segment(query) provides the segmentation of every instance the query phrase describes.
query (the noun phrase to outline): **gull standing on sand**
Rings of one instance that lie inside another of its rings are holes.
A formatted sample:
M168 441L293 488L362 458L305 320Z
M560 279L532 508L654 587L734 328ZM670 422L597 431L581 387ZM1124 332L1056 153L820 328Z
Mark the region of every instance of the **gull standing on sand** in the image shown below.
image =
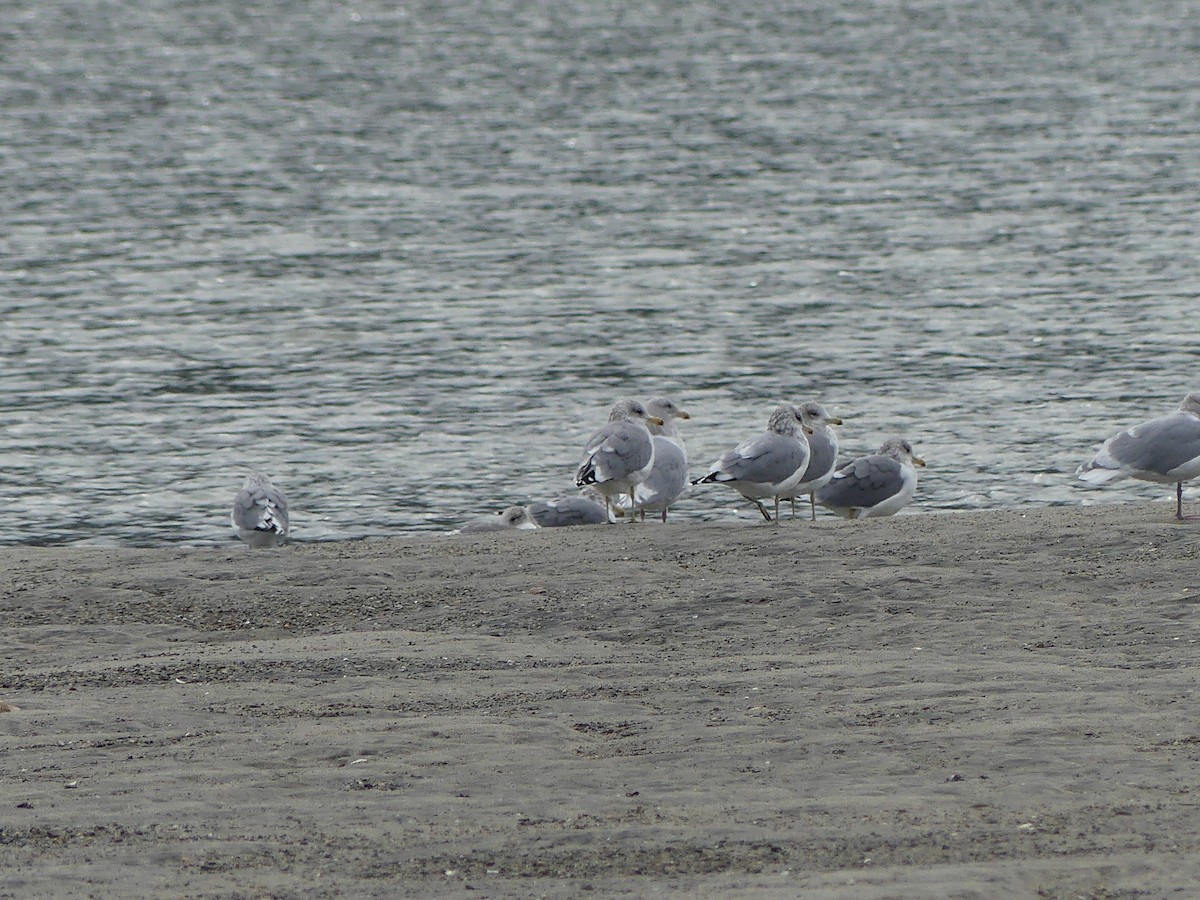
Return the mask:
M1200 391L1186 394L1176 412L1128 428L1105 441L1093 459L1079 467L1076 474L1087 483L1099 485L1125 477L1156 483L1174 483L1176 488L1176 519L1184 520L1182 509L1182 483L1200 475Z
M806 435L810 450L809 462L799 484L780 497L791 501L793 518L795 514L795 498L807 494L810 500L811 518L815 522L815 492L831 480L836 469L839 449L839 441L836 433L831 426L843 424L841 419L829 415L822 405L813 400L799 405L802 422L812 431Z
M608 523L608 515L604 504L587 495L603 496L589 489L579 496L560 498L548 501L533 501L526 508L534 522L540 527L566 527L603 524Z
M642 404L636 400L624 399L613 406L608 423L589 437L575 477L576 485L582 487L591 485L604 496L606 511L611 522L612 498L624 494L629 495L631 508L633 504L632 496L635 486L643 481L652 469L654 457L654 445L647 424L662 425L664 420L650 414Z
M256 472L249 477L245 485L236 495L231 514L231 524L241 539L254 549L273 547L288 531L288 512L286 500L282 492L273 486L266 474Z
M663 425L649 425L654 447L654 461L650 472L642 482L635 486L633 499L643 522L647 510L661 513L661 520L666 523L669 506L682 495L689 483L686 450L683 439L674 423L675 419L690 419L690 414L666 397L652 397L645 405L650 415L662 419Z
M538 527L524 506L511 506L494 516L487 516L471 521L458 530L457 534L465 534L515 530L522 530L533 529Z
M925 466L924 460L914 455L912 446L906 439L892 438L883 443L877 453L857 458L833 474L829 483L815 493L815 501L841 516L852 519L891 516L908 504L914 495L917 484L917 475L914 466Z
M761 498L774 498L774 521L778 522L779 500L798 484L808 465L810 452L799 410L790 404L778 406L771 416L765 434L743 442L724 454L713 463L708 474L691 483L718 483L730 486L756 505L766 521L772 521L772 516L761 502Z

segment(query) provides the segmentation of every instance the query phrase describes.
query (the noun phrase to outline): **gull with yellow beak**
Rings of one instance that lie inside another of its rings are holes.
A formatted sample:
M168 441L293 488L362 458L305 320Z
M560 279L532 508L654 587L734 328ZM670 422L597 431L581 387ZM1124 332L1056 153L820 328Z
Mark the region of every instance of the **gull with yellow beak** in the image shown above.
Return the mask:
M829 483L815 493L815 501L841 516L852 519L891 516L907 505L914 495L917 484L917 475L914 466L925 466L924 460L914 455L912 446L906 439L892 438L883 443L877 453L857 458L833 474Z
M799 483L781 498L791 500L793 518L795 514L795 498L808 494L810 500L811 518L815 521L815 492L826 485L832 478L837 467L839 441L836 433L831 426L843 424L841 419L830 415L822 405L814 400L798 405L802 422L812 431L806 435L811 452L808 465Z
M655 449L653 466L649 474L634 490L634 497L640 517L643 521L647 510L659 513L662 521L666 522L669 508L683 493L689 484L688 463L684 441L674 421L690 419L690 414L673 401L664 397L652 397L644 404L649 413L662 419L663 425L649 425Z
M660 426L664 424L663 419L648 412L645 406L636 400L624 399L614 405L607 424L592 435L587 441L575 479L577 487L592 486L604 496L607 516L612 521L612 499L623 494L629 496L631 510L634 505L634 488L643 482L653 467L655 447L647 424Z

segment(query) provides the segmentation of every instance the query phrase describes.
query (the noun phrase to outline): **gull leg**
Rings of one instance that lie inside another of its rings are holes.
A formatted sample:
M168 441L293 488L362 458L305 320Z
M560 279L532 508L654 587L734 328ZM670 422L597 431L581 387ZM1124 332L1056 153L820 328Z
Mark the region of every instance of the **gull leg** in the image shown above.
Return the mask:
M777 495L774 499L774 520L777 525L779 522L779 499L780 499Z
M752 502L756 505L766 521L771 523L771 515L762 503L756 499L752 499Z
M790 498L791 510L792 518L796 518L796 507L795 498L794 496Z
M667 507L664 507L661 513L661 518L663 523L667 523Z
M815 491L810 493L811 521L815 522L816 518L815 511Z
M1200 517L1194 516L1185 516L1182 511L1182 482L1176 482L1176 488L1177 500L1176 517L1177 521L1193 521Z

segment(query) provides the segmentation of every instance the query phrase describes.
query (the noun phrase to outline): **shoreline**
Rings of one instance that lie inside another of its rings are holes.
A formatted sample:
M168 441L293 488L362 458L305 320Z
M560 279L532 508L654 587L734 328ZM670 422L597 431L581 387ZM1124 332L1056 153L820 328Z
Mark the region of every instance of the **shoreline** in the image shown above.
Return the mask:
M0 897L115 891L127 896L530 896L746 895L831 897L1163 894L1200 888L1199 729L1189 712L1198 667L1195 577L1200 523L1175 523L1162 503L922 513L862 522L643 525L292 543L268 552L238 546L153 548L0 547L0 617L8 639L0 700L21 708L0 714L0 771L12 788L0 824L12 862L0 876Z

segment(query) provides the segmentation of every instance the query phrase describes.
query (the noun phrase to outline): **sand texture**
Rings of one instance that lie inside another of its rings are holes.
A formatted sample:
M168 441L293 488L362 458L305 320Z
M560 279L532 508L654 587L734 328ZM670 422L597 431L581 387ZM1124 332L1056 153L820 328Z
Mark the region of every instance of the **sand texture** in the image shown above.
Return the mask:
M3 662L0 678L0 897L754 896L759 897L1192 897L1200 895L1200 722L1197 712L1200 524L1176 524L1166 503L969 514L916 514L883 521L721 525L637 525L309 544L256 552L234 543L219 549L0 549Z

